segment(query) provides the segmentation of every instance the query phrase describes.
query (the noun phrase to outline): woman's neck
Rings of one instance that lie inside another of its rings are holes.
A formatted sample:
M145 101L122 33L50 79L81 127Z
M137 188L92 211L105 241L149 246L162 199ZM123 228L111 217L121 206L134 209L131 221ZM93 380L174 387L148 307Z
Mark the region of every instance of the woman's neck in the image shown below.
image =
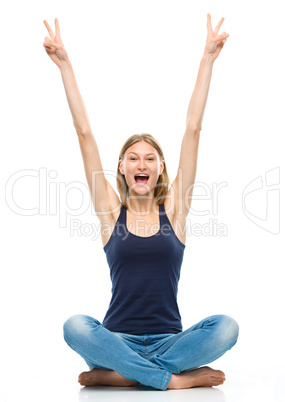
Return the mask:
M148 200L127 200L128 210L130 212L136 215L148 215L158 210L158 208L157 203L152 200L146 199Z

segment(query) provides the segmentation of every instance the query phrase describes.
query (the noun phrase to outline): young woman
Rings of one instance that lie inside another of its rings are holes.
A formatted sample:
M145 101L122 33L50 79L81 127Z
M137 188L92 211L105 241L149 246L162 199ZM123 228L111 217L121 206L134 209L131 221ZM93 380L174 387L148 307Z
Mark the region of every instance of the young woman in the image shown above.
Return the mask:
M235 320L227 315L214 315L206 318L186 330L182 331L181 319L177 303L177 291L186 238L185 228L196 172L198 148L203 116L214 62L220 53L229 34L218 33L224 18L220 20L213 32L211 24L211 15L207 14L207 40L194 91L189 104L177 176L169 189L169 180L163 153L159 144L151 134L136 134L127 139L119 155L117 175L117 183L120 199L104 176L98 149L75 78L70 60L61 40L58 20L55 18L55 35L48 23L44 21L50 37L46 37L43 44L47 53L60 70L82 155L87 179L95 211L101 223L101 234L112 281L112 297L108 310L102 323L90 316L78 314L71 317L64 323L64 338L68 345L85 360L90 370L79 375L79 384L86 386L102 385L132 386L140 383L160 390L220 385L226 380L223 371L212 369L206 365L220 357L236 343L239 329Z

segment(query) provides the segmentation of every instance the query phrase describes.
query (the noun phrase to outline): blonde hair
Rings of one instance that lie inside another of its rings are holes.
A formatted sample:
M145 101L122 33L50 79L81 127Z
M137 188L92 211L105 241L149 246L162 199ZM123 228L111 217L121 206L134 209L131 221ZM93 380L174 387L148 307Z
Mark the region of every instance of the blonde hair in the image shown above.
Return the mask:
M163 204L167 194L169 185L169 178L163 152L161 147L157 140L150 134L146 133L140 134L135 134L128 138L125 142L121 150L119 155L119 159L117 169L117 176L116 180L117 184L117 188L119 192L122 204L128 209L127 200L129 193L129 189L124 175L122 175L119 168L120 164L124 157L125 153L129 147L136 143L140 141L144 141L148 143L154 147L157 151L159 155L160 161L164 161L164 169L157 182L154 191L154 202L158 205Z

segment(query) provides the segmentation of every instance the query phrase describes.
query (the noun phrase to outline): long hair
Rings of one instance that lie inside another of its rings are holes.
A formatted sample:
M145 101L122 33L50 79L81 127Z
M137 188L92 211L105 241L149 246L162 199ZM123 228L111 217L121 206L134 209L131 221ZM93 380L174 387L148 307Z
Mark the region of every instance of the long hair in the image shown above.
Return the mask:
M154 191L154 202L158 205L162 205L167 195L169 184L169 178L163 152L161 147L157 140L150 134L146 133L140 134L135 134L128 138L124 144L121 150L119 155L119 159L117 169L117 176L116 180L117 184L117 188L119 192L122 204L128 209L127 200L129 196L129 189L124 175L122 175L119 169L120 161L122 161L124 157L125 153L129 147L136 143L140 141L144 141L148 143L154 147L157 151L159 155L160 161L164 161L164 169L157 182Z

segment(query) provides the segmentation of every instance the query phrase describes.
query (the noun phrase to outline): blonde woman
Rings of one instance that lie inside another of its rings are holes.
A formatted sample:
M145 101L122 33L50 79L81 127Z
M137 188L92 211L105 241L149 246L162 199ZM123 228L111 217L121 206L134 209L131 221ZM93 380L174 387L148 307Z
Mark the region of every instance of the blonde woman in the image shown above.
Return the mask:
M47 21L43 21L49 33L43 44L47 54L59 68L82 154L87 182L89 186L95 211L101 223L101 234L112 281L112 296L109 307L102 323L95 318L81 314L74 315L65 322L63 328L65 342L84 359L90 370L79 375L79 383L84 386L106 385L111 386L134 386L141 384L160 390L189 388L200 386L218 386L226 380L223 371L212 369L206 365L220 357L237 342L239 327L234 319L226 315L212 315L183 331L177 300L177 292L186 239L185 228L196 172L199 138L214 63L221 51L229 34L218 32L225 18L221 19L213 31L211 24L211 15L207 14L207 40L198 73L196 84L189 104L177 175L170 187L164 154L158 141L150 134L135 134L126 140L119 155L117 174L117 186L120 198L104 176L98 149L90 125L85 107L77 85L71 63L60 36L59 22L55 18L55 35Z

